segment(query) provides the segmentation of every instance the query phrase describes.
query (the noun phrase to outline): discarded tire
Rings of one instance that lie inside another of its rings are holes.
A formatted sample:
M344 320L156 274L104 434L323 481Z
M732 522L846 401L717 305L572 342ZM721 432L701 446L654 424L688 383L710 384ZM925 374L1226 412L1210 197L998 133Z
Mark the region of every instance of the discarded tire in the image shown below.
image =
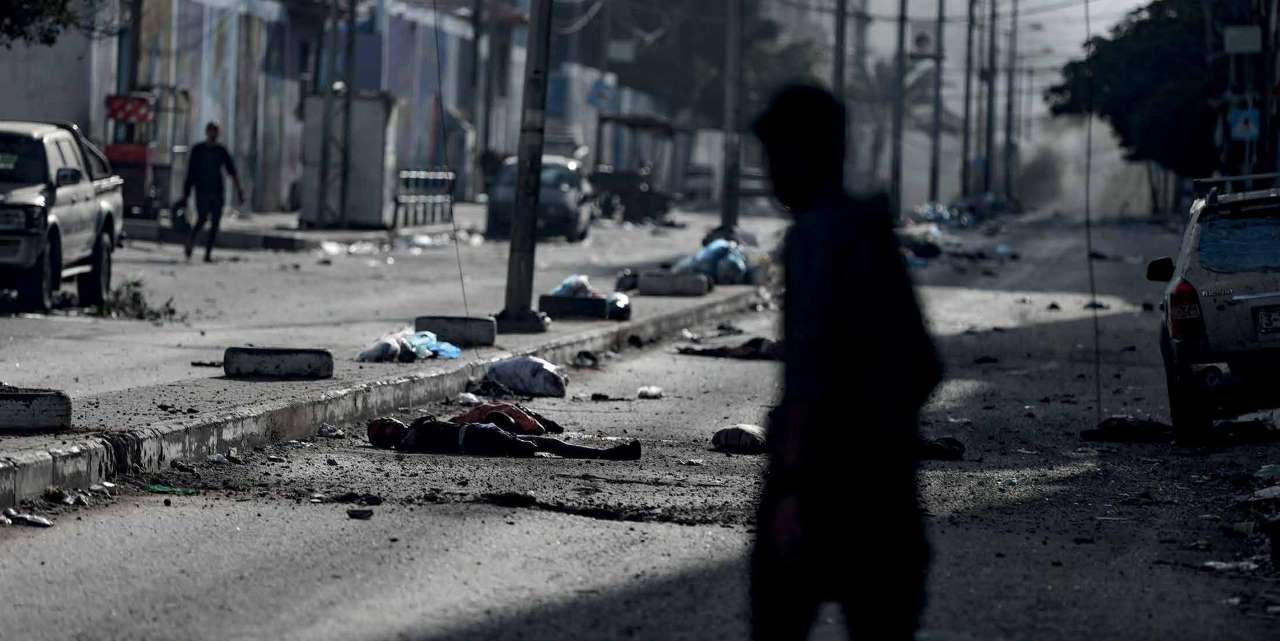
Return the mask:
M333 356L328 350L318 349L236 347L226 349L223 360L225 376L232 378L250 378L254 377L273 378L329 378L333 376L334 366Z
M16 388L0 385L0 432L15 432L70 429L71 424L71 400L67 394L58 390Z

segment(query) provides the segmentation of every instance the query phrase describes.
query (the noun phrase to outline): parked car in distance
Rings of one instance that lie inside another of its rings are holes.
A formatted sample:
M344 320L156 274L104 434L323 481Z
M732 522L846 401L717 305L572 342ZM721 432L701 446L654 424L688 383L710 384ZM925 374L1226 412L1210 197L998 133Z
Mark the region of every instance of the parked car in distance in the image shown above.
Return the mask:
M579 161L563 156L543 155L540 180L541 184L537 216L537 233L539 237L562 236L570 242L579 242L587 237L592 222L597 216L594 190ZM486 237L492 239L510 238L512 229L512 218L515 207L517 169L515 157L505 161L489 194L486 215Z
M42 312L53 306L53 297L64 279L76 278L80 304L91 305L102 303L110 290L112 253L123 229L122 180L113 174L105 157L73 124L32 122L0 121L0 289L16 289L21 307Z
M1164 362L1172 422L1178 439L1191 442L1203 437L1216 418L1229 418L1250 412L1280 407L1280 393L1274 383L1280 373L1280 189L1217 196L1215 192L1194 202L1178 256L1157 258L1147 265L1147 280L1166 283L1159 341Z

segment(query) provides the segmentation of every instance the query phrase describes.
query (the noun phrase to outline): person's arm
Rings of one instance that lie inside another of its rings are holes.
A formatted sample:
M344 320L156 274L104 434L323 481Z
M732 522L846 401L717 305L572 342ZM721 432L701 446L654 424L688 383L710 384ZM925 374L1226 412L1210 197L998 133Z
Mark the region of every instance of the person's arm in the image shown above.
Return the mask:
M243 190L232 158L228 150L224 147L222 150L223 154L223 162L225 170L230 177L236 190L237 202L241 204L244 202Z

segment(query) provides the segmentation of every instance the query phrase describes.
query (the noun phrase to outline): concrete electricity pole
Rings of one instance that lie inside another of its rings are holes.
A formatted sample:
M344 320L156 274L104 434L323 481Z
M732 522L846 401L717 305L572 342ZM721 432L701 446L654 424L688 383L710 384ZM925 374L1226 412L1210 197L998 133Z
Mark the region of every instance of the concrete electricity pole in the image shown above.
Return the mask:
M357 6L357 0L348 0L348 7L344 59L344 81L341 164L339 219L341 228L348 225L348 210L350 185L352 122L352 100L354 91L355 65L355 37Z
M472 198L483 192L483 170L480 162L487 136L484 130L488 128L487 120L482 116L482 92L487 90L487 83L483 83L481 42L483 29L483 10L484 0L473 0L471 8L471 25L472 29L470 83L471 92L470 109L470 117L476 129L477 143L469 160L471 167L469 185L469 191Z
M937 22L935 28L935 66L933 119L932 123L929 198L931 202L939 202L941 146L942 92L942 84L944 53L944 34L945 0L938 0L937 13Z
M964 91L961 173L961 184L960 193L962 197L968 196L972 187L971 164L972 92L974 35L975 31L977 0L968 0L968 9L967 16Z
M998 74L997 69L997 39L998 9L996 0L988 0L990 5L990 18L987 26L988 34L988 55L987 68L985 76L986 88L986 100L985 149L983 187L984 194L991 192L993 187L993 165L995 150L995 88Z
M835 17L835 44L833 56L832 83L832 92L841 103L845 103L845 90L847 46L846 41L847 15L847 0L836 0Z
M739 214L740 149L739 116L739 95L741 84L741 60L743 5L742 0L727 0L726 51L724 92L725 96L723 130L723 159L720 233L726 237L736 237Z
M1003 164L1004 192L1007 198L1012 198L1014 194L1014 179L1016 160L1016 142L1014 138L1017 60L1018 4L1018 0L1011 0L1009 47L1007 55L1008 63L1006 89L1005 144Z
M504 310L495 318L500 333L534 333L547 331L549 320L545 314L532 309L533 280L535 267L536 225L544 143L552 0L532 0L529 11L530 21L528 35L517 167L516 199L513 216Z
M897 48L895 64L894 99L894 108L892 126L892 147L890 201L891 211L895 217L902 211L902 175L903 135L905 111L906 40L907 22L907 0L900 0L897 29Z

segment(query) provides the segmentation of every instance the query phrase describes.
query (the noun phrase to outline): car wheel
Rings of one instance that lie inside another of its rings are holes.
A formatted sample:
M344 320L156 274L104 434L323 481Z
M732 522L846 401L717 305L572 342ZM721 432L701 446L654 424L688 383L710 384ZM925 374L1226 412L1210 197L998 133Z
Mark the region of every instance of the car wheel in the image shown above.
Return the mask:
M113 246L109 234L102 232L94 246L92 258L92 269L89 273L79 276L77 283L78 296L81 305L101 305L106 299L111 287L112 257Z
M56 256L47 249L38 256L34 265L25 272L19 279L19 302L24 309L36 312L47 312L53 307L54 274L60 272L60 265L55 267Z

